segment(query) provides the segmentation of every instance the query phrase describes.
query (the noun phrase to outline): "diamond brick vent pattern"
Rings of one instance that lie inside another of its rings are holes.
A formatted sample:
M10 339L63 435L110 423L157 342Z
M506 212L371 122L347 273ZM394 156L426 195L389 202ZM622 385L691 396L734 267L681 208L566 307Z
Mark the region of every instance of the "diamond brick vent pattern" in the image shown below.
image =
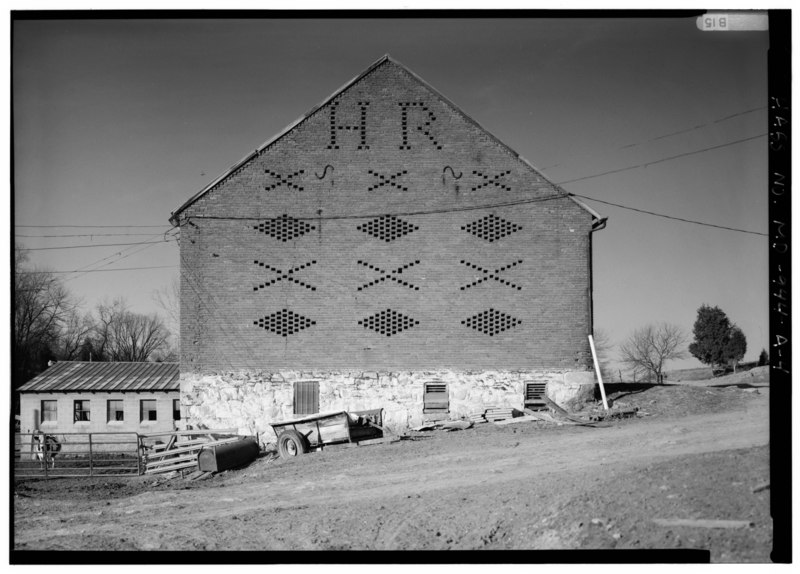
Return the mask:
M267 220L253 227L254 229L284 242L295 239L315 229L315 227L301 220L296 219L285 214L281 216Z
M316 322L286 309L282 309L281 311L274 313L256 321L253 324L284 337L297 333L302 330L316 324Z
M392 215L384 215L358 226L357 229L382 240L386 242L390 242L398 238L411 233L420 228Z
M461 323L482 333L493 336L522 323L522 321L499 311L492 309L488 310L461 321Z
M418 324L418 321L393 310L389 309L357 322L361 325L368 329L371 329L379 333L388 337L399 333Z
M492 214L491 214L460 228L482 239L493 242L522 229L522 227L514 223L505 220Z

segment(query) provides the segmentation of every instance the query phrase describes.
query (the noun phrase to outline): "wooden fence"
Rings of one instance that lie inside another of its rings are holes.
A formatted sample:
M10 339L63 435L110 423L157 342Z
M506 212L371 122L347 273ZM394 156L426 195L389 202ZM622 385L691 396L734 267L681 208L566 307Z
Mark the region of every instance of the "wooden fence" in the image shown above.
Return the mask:
M35 437L43 440L45 435L41 433L15 433L14 478L44 478L94 476L135 476L143 474L155 474L187 469L196 466L198 454L203 447L211 447L236 441L242 438L235 429L207 429L202 430L168 431L157 433L140 434L133 432L83 433L54 433L49 435L58 441L59 448L57 454L48 457L47 465L37 453Z
M58 450L54 455L50 454L47 461L38 456L34 437L45 438L43 433L15 433L14 478L38 478L92 476L135 476L141 473L141 461L139 453L137 432L108 432L106 433L59 433L50 435L58 441Z
M171 431L158 433L139 434L139 451L142 455L142 466L144 474L154 474L186 469L197 465L198 454L202 448L216 446L240 440L235 429L208 429L202 430Z

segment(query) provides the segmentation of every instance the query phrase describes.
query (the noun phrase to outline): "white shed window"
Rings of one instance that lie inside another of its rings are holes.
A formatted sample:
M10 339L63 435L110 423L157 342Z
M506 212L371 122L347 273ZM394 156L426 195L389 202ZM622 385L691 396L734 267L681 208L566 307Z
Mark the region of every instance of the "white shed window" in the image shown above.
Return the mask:
M41 422L57 422L57 400L41 400Z
M154 399L144 399L140 401L141 408L140 419L142 422L151 421L157 421L157 401Z

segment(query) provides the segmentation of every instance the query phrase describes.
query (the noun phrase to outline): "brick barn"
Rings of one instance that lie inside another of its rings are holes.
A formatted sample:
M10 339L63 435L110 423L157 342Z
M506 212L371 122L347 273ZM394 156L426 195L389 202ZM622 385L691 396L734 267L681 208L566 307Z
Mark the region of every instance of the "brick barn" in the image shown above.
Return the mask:
M545 392L562 403L579 392L592 392L595 384L588 336L592 331L592 233L605 225L605 219L541 175L536 169L403 65L386 55L288 128L258 148L178 208L169 220L180 228L181 312L180 395L186 424L264 432L270 423L316 412L385 408L385 423L396 430L436 417L458 418L489 405L521 407Z

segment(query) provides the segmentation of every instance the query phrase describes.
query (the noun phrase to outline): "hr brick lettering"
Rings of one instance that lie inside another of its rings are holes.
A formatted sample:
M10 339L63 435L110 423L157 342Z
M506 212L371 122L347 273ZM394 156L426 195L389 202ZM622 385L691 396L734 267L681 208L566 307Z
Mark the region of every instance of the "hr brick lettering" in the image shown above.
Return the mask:
M398 117L400 121L400 127L398 137L400 150L411 150L415 146L419 147L426 146L439 150L443 148L437 137L435 127L437 117L425 102L416 101L398 102ZM333 102L329 107L329 141L326 149L342 149L342 132L357 132L359 137L356 149L371 149L368 143L368 115L370 102L363 101L356 104L359 119L357 123L348 123L354 120L342 120L344 113L340 108L341 102Z

